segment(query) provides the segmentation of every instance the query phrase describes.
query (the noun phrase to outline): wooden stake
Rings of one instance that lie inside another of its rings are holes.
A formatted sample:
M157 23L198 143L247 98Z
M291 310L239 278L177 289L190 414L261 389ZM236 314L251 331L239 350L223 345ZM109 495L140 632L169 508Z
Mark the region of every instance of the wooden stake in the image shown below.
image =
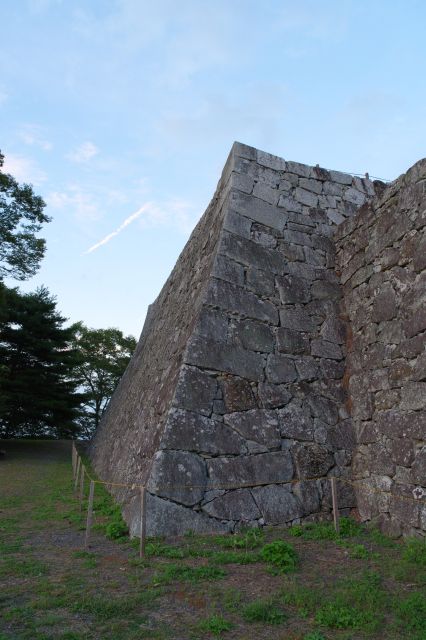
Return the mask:
M74 491L76 494L77 490L79 481L79 477L81 464L81 459L78 455L77 461L77 465L75 478L74 487Z
M140 539L140 558L143 558L145 555L146 529L146 490L144 485L140 489L141 494L140 497L141 516Z
M88 550L89 544L89 540L90 532L92 524L93 512L93 503L94 497L95 483L92 479L90 482L89 497L87 515L86 527L85 540L85 549Z
M72 464L73 474L73 478L75 478L76 464L76 450L74 440L72 442Z
M336 480L335 476L330 478L331 484L332 502L333 512L333 516L335 530L338 534L340 529L339 524L339 515L338 506L337 489Z
M82 509L83 500L84 494L84 486L85 468L83 464L81 470L80 485L79 494L80 512Z

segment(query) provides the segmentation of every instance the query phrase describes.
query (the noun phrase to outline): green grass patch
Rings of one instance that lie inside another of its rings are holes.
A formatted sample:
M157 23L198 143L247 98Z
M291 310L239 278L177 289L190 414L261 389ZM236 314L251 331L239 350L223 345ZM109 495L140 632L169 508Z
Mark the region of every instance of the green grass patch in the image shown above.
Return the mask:
M43 563L36 559L30 558L7 557L7 558L0 562L0 577L13 576L19 578L33 577L45 575L48 573L48 567Z
M288 618L284 611L277 606L273 600L256 600L243 607L242 614L244 621L251 623L259 622L267 624L276 625L283 623Z
M225 535L221 536L215 536L212 541L217 545L227 549L244 549L246 550L258 548L264 543L264 533L262 529L258 528L250 528L238 534Z
M426 637L426 594L423 592L414 592L401 601L395 602L396 615L399 623L403 630L407 631L412 635L408 636L414 640L424 640Z
M218 552L213 552L210 556L210 562L214 564L247 564L256 563L262 560L260 553L249 553L242 551L220 551Z
M292 585L288 585L281 591L281 599L284 604L295 607L298 613L301 617L306 618L316 610L321 602L323 597L323 591L316 590L299 584L294 584Z
M208 618L200 622L199 625L200 630L203 631L208 632L215 636L219 636L226 632L231 630L234 626L233 624L225 619L221 615L213 614Z
M275 541L264 545L260 552L260 555L263 560L271 565L273 572L278 573L286 573L295 570L298 564L298 557L296 552L291 544L281 540L277 540Z
M334 524L330 522L309 523L305 525L294 525L289 531L290 535L296 537L300 537L306 540L338 540L342 538L354 537L363 534L364 530L362 526L351 518L343 517L340 520L340 533L335 532Z

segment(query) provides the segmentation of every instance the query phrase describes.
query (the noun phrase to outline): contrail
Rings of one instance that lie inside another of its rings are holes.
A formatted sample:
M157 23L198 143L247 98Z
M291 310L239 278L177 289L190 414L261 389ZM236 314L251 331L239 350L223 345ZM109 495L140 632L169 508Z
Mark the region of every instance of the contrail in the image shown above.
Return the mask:
M84 255L89 254L93 252L103 245L107 244L112 238L116 236L125 228L129 225L148 209L152 207L152 203L148 202L142 206L135 212L125 219L123 223L115 230L106 236L98 242L89 248L88 250L84 252Z

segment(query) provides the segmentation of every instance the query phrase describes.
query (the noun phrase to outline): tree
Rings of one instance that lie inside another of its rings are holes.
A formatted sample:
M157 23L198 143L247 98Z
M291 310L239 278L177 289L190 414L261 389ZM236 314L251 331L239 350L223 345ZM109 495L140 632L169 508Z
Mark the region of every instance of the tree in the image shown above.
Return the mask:
M79 353L79 363L74 370L76 378L84 395L83 405L85 409L83 416L80 420L83 437L90 437L99 424L102 415L118 383L124 372L136 346L136 339L132 336L125 336L118 328L96 329L87 328L83 323L77 323L73 326L75 333L73 346Z
M6 438L17 437L70 437L76 433L82 398L72 374L78 355L71 345L74 335L72 327L64 328L65 319L56 311L56 301L43 286L34 293L21 294L17 289L2 289L6 300L0 322L0 361L2 365L0 380L0 437Z
M45 240L36 236L43 224L51 220L43 212L45 204L42 198L34 194L32 186L27 184L19 185L15 178L1 171L5 157L0 153L0 280L6 277L12 277L19 280L24 280L35 274L45 251Z

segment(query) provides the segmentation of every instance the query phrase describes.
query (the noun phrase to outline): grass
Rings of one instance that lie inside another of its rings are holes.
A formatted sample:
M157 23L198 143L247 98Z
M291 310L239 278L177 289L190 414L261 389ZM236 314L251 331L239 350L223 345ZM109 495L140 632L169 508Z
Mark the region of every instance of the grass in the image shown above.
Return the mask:
M15 457L7 455L0 463L1 506L0 529L0 640L172 640L179 639L197 640L220 637L244 640L251 637L296 640L426 640L426 548L424 540L393 541L374 529L368 529L348 518L342 518L340 535L330 522L312 523L287 529L278 527L245 529L235 534L204 536L192 533L178 539L152 538L147 541L145 558L138 558L139 540L130 541L117 506L101 485L96 485L94 510L95 524L89 551L83 549L87 485L81 513L73 492L69 444L28 442L15 444Z
M264 600L256 600L246 605L242 610L242 616L245 621L251 623L257 622L274 625L282 624L287 618L286 614L277 606L273 600L268 599Z

